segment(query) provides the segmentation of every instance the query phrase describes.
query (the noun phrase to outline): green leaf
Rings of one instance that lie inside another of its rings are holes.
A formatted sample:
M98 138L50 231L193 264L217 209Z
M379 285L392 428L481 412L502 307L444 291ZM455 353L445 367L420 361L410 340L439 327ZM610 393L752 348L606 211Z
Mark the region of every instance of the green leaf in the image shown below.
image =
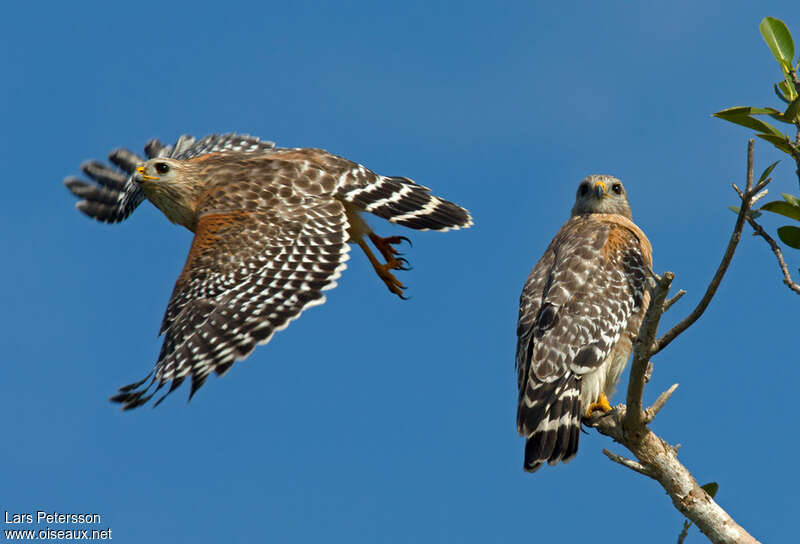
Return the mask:
M778 236L785 244L791 247L796 249L800 249L800 228L793 226L784 226L777 229Z
M793 122L797 119L800 112L800 97L796 97L792 102L785 111L783 115L784 119L788 122Z
M735 113L728 113L726 109L712 115L735 124L741 125L766 134L783 137L783 134L773 126L765 122L747 115Z
M782 151L791 155L792 151L787 138L785 135L777 136L773 134L757 134L755 135L771 143L776 147Z
M792 37L782 20L771 17L765 17L759 25L759 29L763 38L767 44L773 55L785 71L791 68L794 56L794 46Z
M764 204L759 210L764 210L800 221L800 206L795 206L787 202L781 201L775 201Z
M789 203L795 206L800 206L800 198L794 196L794 195L783 193L781 193L781 196Z
M785 112L772 108L764 108L737 106L738 107L729 108L716 113L715 116L726 119L734 117L757 115L768 115L777 120L787 123L794 123L794 117L787 117ZM793 104L792 100L788 100L780 93L779 96L791 106ZM761 130L764 132L768 132L768 130ZM795 89L792 85L791 89Z
M700 486L712 499L715 496L719 488L718 482L710 482Z
M770 115L781 114L783 113L774 108L762 108L742 106L737 106L722 110L712 115L720 117L734 115L734 116L743 115L752 115L765 114Z
M785 122L791 122L785 120L784 113L781 111L774 108L762 108L741 106L737 106L723 110L712 115L725 119L736 116L763 115L768 115L777 120ZM792 101L787 99L782 94L779 94L782 100L788 104Z
M759 183L765 180L780 161L776 161L766 168L762 174L761 175L758 182Z

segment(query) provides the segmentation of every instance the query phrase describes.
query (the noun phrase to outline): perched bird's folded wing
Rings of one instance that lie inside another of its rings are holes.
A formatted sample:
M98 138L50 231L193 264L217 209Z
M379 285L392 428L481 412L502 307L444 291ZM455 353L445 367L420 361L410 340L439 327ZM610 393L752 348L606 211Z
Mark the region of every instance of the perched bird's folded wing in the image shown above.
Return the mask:
M519 399L517 418L518 432L528 438L526 449L526 470L534 471L545 462L553 463L570 459L577 451L579 424L583 414L579 399L579 379L602 366L618 341L630 344L630 339L621 337L631 319L643 307L647 275L645 257L641 254L639 238L628 228L595 220L573 218L559 232L543 258L534 268L522 293L518 331L517 360Z

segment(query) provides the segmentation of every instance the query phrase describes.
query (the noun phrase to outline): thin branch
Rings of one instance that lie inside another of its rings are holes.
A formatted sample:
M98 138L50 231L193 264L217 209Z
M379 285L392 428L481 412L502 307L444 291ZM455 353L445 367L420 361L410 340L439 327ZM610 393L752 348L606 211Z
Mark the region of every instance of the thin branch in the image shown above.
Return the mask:
M680 289L674 296L669 299L665 301L663 308L662 313L666 313L667 310L681 298L686 294L686 290Z
M650 407L645 410L645 418L644 416L645 423L650 423L666 403L678 387L677 383L671 386L668 390L664 391Z
M626 402L628 409L624 424L626 428L633 429L643 424L644 416L642 409L642 397L646 379L648 362L653 351L654 342L657 332L658 324L663 313L664 303L675 275L668 271L663 274L653 290L650 303L643 319L633 347L633 359L629 381Z
M769 189L764 189L764 190L757 194L757 195L750 199L750 207L752 208L754 204L763 198L769 193Z
M764 190L756 194L750 200L750 204L751 208L758 201L768 194L768 189L764 189Z
M772 178L768 177L767 178L759 182L754 186L753 191L757 193L767 186L772 180Z
M782 252L777 244L754 219L751 214L747 214L746 219L754 229L756 234L760 235L768 243L775 254L784 277L783 278L784 283L792 290L800 295L800 285L792 280L791 275L783 258ZM767 194L768 189L760 190L764 187L772 180L768 178L755 186L751 192L759 192L749 200L750 206ZM746 196L734 183L733 186L734 189L744 204ZM800 153L795 156L798 162L798 177L800 180ZM800 128L798 128L797 137L800 143ZM748 161L748 169L751 165Z
M742 202L736 222L727 247L720 264L703 297L694 310L682 321L676 325L657 341L653 355L661 351L679 335L695 322L705 311L716 292L729 266L741 236L745 221L752 204L753 192L753 148L754 142L751 138L748 142L747 161L747 176L746 187L743 192L736 188L741 197Z
M616 454L604 448L601 452L608 457L612 461L641 474L653 478L652 473L648 471L645 467L636 461Z
M678 539L677 544L683 544L683 543L685 539L688 535L688 530L691 526L693 524L687 520L685 520L683 526L682 532L679 535Z
M777 244L752 217L748 216L747 220L757 234L764 238L771 248L777 259L784 277L783 278L784 283L792 290L798 294L800 294L800 285L792 280L788 267L785 262L780 248Z

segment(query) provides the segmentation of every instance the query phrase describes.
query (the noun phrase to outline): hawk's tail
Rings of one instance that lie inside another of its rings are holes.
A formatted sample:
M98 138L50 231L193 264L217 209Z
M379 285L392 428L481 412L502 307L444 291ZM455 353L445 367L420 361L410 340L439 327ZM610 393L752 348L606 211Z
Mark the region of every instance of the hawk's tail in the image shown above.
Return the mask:
M580 393L580 381L576 375L570 373L563 381L537 384L534 389L529 385L525 396L520 403L518 410L518 431L527 437L525 450L524 471L535 472L546 462L552 465L571 460L577 453L580 431L581 412Z
M339 195L345 200L378 216L403 226L419 230L431 230L444 231L468 227L473 224L472 218L467 210L453 203L433 195L428 188L417 184L408 178L377 176L373 182L365 186L343 188Z

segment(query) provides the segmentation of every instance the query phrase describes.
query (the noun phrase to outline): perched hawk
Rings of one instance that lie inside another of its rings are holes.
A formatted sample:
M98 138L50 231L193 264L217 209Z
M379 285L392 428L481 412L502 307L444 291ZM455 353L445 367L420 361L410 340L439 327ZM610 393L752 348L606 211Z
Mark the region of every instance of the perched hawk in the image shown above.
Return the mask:
M591 175L579 184L571 217L562 227L528 277L521 294L517 336L516 365L518 377L518 401L517 426L519 434L526 437L524 469L533 473L545 462L552 464L569 461L577 452L581 419L596 410L610 411L609 399L632 351L632 338L636 335L649 301L648 281L652 263L650 243L645 235L633 222L624 187L618 178L602 175Z
M192 383L190 398L213 370L220 376L236 361L246 358L257 344L265 344L306 308L324 303L323 291L334 287L348 257L348 241L359 245L388 289L402 298L404 285L396 279L391 270L406 270L407 261L394 249L405 237L382 238L373 233L359 214L366 211L412 229L445 231L473 225L467 210L430 194L430 190L406 178L381 176L356 163L318 149L304 148L285 149L249 136L228 134L210 136L198 141L186 135L173 146L164 146L155 139L145 146L148 161L127 150L115 150L108 158L125 173L92 160L81 167L94 184L70 176L64 181L69 190L82 199L76 207L97 220L114 223L124 220L146 197L172 221L195 233L185 266L175 284L160 331L165 337L155 368L144 380L122 388L111 400L122 403L125 410L145 404L168 380L173 383L162 399L190 376ZM381 263L367 245L367 237L385 260Z

